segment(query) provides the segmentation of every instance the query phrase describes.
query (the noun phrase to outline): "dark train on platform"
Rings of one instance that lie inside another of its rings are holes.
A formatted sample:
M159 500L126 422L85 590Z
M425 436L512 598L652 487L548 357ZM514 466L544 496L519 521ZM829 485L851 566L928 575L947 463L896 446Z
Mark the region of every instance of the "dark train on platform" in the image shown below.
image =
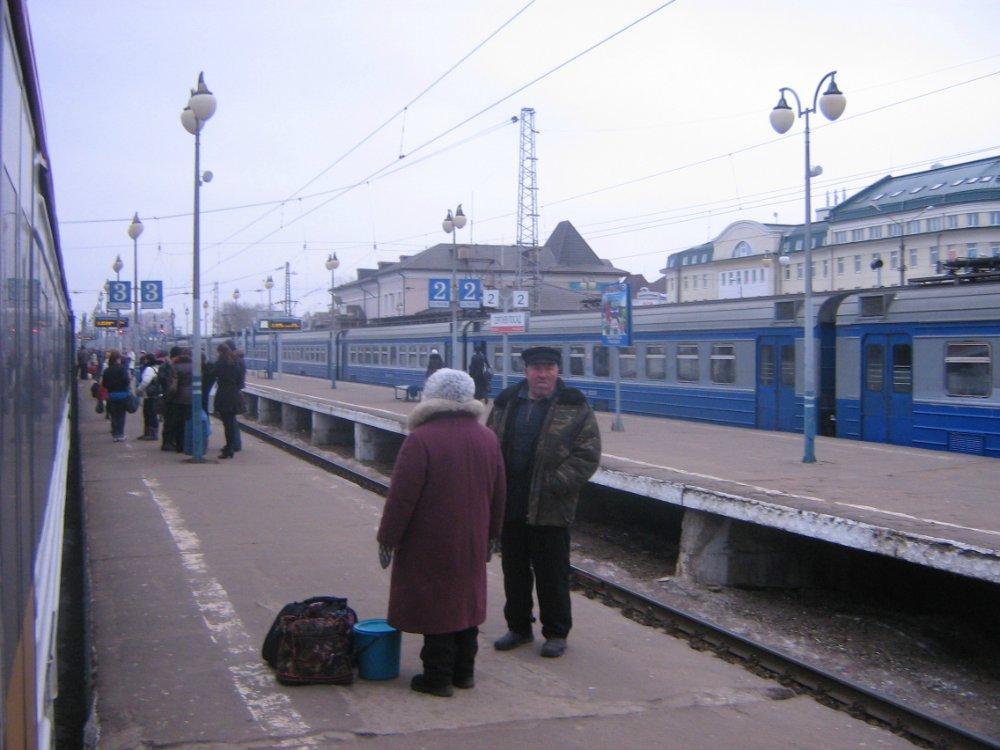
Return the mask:
M984 269L966 267L961 260L952 263L948 275L901 287L815 293L819 432L831 436L1000 457L1000 377L996 363L1000 340L1000 262L989 258ZM621 411L769 430L799 431L803 430L803 295L658 305L634 308L633 346L620 349ZM339 373L331 373L332 336L326 331L256 337L247 343L250 368L381 385L421 385L430 349L437 349L450 363L450 324L446 321L393 326L371 326L338 332ZM512 378L523 374L519 351L541 342L561 348L563 379L584 391L596 409L614 409L614 353L601 342L598 313L592 311L532 316L528 332L509 335L509 355L505 358L500 335L488 333L485 322L460 321L460 360L468 363L474 342L484 341L495 372L492 393L497 394L505 372Z
M68 489L71 470L73 326L59 245L41 103L24 0L5 0L2 4L3 23L0 32L0 156L3 162L0 177L0 398L0 706L0 748L59 746L57 728L59 690L72 693L78 684L56 676L62 659L57 633L66 610L60 607Z

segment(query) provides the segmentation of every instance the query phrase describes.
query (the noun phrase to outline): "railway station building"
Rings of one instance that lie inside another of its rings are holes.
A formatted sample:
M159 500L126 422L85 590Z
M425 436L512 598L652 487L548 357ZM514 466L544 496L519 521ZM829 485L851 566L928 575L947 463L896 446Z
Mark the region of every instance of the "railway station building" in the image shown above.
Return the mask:
M429 310L429 286L432 279L451 279L453 271L457 279L477 279L484 288L500 289L503 297L517 287L527 290L532 297L530 309L537 312L578 311L599 299L599 293L606 285L615 283L629 272L617 268L609 261L600 259L569 221L561 221L544 244L535 249L506 245L495 245L439 243L413 256L401 256L397 262L382 262L374 269L358 269L358 279L335 288L342 315L361 322L395 317L419 315Z
M896 176L889 175L834 205L818 209L811 230L814 291L830 291L901 285L913 278L936 275L939 261L967 258L1000 257L1000 156ZM738 298L803 292L805 279L804 248L804 225L773 224L741 219L729 225L711 241L670 255L662 270L665 301L674 302Z

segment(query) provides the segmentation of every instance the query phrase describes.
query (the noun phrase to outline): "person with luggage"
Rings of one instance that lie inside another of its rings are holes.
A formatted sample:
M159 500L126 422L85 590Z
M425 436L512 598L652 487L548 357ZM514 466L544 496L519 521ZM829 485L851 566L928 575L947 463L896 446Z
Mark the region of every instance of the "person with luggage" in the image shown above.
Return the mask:
M101 384L108 393L107 397L106 410L110 414L111 430L114 442L121 442L125 440L126 401L131 394L131 383L127 372L123 364L120 352L116 349L112 349L108 355L108 365L102 376Z
M137 440L154 441L158 440L159 424L159 418L157 414L157 399L160 395L158 375L155 356L151 354L144 354L140 359L139 385L136 390L136 395L142 398L142 408L144 427L144 433Z
M442 367L428 378L421 401L409 416L409 432L397 456L377 537L382 567L392 565L387 622L400 631L424 634L422 653L423 672L411 679L412 690L442 697L452 696L454 687L473 688L478 627L486 618L486 566L492 546L500 531L507 487L498 438L478 421L485 408L474 399L474 385L467 373Z
M505 389L497 397L486 424L500 438L506 467L507 491L505 518L501 539L502 563L506 599L504 613L509 631L493 643L496 650L505 651L532 641L532 588L537 594L544 643L540 654L545 657L561 657L565 651L572 622L569 585L570 567L570 526L574 519L580 490L599 467L601 444L598 423L582 391L565 385L558 376L562 352L549 346L535 346L522 351L526 379Z

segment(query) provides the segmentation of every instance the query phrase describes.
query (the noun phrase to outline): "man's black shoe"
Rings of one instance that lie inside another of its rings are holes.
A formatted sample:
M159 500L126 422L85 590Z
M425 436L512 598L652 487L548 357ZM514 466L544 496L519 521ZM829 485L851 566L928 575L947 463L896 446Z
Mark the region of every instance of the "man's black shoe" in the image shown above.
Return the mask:
M451 697L454 693L452 685L435 686L427 683L425 675L421 673L416 675L412 678L410 686L412 690L423 693L441 697Z
M541 656L551 658L561 657L565 653L567 646L567 642L565 638L548 638L541 649Z
M526 634L518 633L514 631L509 631L493 643L496 650L505 651L513 649L521 645L532 642L534 640L533 636L530 632Z
M454 677L452 681L452 686L462 689L472 689L475 685L475 680L473 674L468 676L458 677Z

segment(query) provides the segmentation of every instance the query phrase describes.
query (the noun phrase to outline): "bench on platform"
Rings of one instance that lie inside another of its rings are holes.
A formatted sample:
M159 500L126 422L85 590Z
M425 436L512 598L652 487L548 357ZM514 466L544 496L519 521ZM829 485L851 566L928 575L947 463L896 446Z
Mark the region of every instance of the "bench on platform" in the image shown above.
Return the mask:
M394 385L394 392L396 400L415 401L420 401L423 388L421 386L413 385Z

